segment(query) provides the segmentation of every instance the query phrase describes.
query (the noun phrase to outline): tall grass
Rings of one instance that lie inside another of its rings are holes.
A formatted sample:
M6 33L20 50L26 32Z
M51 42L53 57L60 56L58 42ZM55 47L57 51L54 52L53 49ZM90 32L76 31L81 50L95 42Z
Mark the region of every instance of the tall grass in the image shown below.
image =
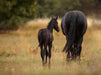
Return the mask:
M48 68L48 64L44 67L43 68L42 63L40 55L40 48L37 48L38 44L37 35L39 29L44 28L45 28L50 19L41 20L41 19L39 20L35 20L32 24L30 21L25 27L21 27L18 31L11 32L7 34L0 34L0 75L36 75L36 74L40 75L74 75L99 75L101 74L100 69L101 71L101 32L100 25L101 25L100 23L98 28L98 24L95 24L89 27L85 35L84 36L83 46L81 56L81 60L80 64L78 61L72 61L68 63L66 61L66 54L61 52L64 46L66 41L65 37L62 33L62 31L61 30L58 34L55 30L54 33L54 39L52 51L51 65L51 69ZM61 20L59 20L59 25L60 27Z

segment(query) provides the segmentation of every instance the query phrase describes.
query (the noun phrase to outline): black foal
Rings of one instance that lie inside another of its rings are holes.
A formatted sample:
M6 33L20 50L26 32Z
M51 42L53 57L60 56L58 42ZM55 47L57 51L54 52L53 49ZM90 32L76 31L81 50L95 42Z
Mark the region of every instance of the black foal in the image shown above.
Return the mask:
M52 43L54 38L53 37L53 29L55 29L58 33L59 31L58 22L57 21L58 17L54 18L52 18L47 27L48 28L42 29L40 29L38 33L38 38L39 44L41 51L41 55L43 66L46 62L47 64L47 56L49 56L49 64L50 66L51 53ZM44 58L46 55L46 61L45 63ZM47 45L49 48L49 50L47 50Z

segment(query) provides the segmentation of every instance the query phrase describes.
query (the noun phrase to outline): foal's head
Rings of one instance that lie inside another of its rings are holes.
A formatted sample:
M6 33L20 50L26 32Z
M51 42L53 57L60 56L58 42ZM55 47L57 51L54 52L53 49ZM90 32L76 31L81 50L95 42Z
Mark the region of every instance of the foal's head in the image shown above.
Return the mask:
M57 21L58 17L54 18L53 16L48 26L49 29L54 28L58 33L59 31L58 22Z
M58 32L59 32L58 21L57 23L58 16L55 18L52 17L52 23L54 24L52 24L54 29Z

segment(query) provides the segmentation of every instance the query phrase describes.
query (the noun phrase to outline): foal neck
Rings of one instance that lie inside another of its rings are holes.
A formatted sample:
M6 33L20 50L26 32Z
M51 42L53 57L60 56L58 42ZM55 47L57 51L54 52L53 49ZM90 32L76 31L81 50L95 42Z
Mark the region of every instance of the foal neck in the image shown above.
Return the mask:
M53 25L50 21L47 27L48 30L52 33L53 33Z

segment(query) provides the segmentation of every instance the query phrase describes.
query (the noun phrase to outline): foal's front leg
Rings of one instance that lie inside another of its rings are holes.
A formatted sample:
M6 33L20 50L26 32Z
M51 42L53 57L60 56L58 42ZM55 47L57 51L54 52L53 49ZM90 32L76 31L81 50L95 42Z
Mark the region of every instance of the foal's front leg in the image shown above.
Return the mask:
M47 44L45 44L44 48L45 46L45 49L46 61L45 63L47 63L47 58L48 54L47 49Z
M51 58L51 53L52 43L50 43L49 46L49 66L50 68L51 60L50 62Z

